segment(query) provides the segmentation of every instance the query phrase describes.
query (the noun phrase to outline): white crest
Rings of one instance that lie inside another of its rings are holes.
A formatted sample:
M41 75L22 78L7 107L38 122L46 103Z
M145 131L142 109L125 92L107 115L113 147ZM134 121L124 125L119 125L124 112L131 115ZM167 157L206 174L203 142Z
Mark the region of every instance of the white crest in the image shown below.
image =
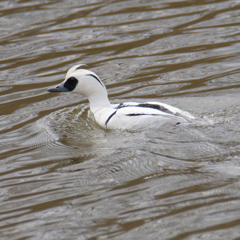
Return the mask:
M83 66L86 66L86 64L78 64L80 65L76 65L72 67L68 70L66 74L65 79L66 81L70 76L70 75L78 69L79 69Z

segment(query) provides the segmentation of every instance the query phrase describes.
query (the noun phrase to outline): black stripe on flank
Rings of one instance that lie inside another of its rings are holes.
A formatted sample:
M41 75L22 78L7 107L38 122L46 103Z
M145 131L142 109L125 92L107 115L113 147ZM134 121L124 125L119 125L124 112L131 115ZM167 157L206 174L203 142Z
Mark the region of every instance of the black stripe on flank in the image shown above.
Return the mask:
M153 116L159 116L159 114L150 114L138 113L134 113L132 114L126 114L126 116L131 116L129 117L134 116L140 116L144 115Z
M111 114L108 118L105 123L105 127L107 127L107 124L114 115L116 114L117 110Z
M103 85L100 79L96 76L92 74L88 74L87 76L91 76L94 77L103 87Z

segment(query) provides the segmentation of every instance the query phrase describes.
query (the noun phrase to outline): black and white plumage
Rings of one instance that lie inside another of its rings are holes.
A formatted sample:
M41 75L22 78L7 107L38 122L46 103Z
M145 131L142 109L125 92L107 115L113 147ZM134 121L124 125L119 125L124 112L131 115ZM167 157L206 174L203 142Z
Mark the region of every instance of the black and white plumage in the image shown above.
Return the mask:
M111 104L109 101L107 91L104 85L100 79L96 74L89 70L81 69L81 65L76 65L69 69L63 82L54 88L47 89L50 92L75 92L83 95L88 98L90 105L90 109L94 116L97 123L102 127L106 129L136 129L157 128L166 124L177 125L184 123L191 123L195 118L194 116L187 112L166 104L159 102L150 102L142 103L130 102L118 104Z

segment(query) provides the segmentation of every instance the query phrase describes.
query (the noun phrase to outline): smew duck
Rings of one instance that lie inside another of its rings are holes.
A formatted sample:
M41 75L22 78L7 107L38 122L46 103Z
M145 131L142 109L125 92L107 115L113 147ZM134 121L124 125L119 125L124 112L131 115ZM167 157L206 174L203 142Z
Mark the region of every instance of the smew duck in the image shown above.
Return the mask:
M190 113L164 103L158 102L144 102L146 103L129 102L117 104L111 104L108 98L106 87L97 75L93 72L82 68L82 65L76 65L69 69L63 82L55 87L47 89L50 92L73 92L81 94L88 98L90 105L90 109L93 114L96 121L102 128L109 129L137 129L135 130L150 128L157 128L165 126L169 124L174 126L191 123L196 118Z

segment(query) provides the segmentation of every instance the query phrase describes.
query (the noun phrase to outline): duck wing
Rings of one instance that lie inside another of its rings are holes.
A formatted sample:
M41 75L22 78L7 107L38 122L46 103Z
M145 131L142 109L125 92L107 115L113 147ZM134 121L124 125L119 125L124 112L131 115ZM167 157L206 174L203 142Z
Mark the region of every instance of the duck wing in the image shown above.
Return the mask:
M128 103L123 103L116 106L115 109L118 110L118 113L124 114L128 116L145 115L170 115L180 117L182 117L188 120L196 119L193 115L188 112L164 103L158 102L147 102L143 103L127 102Z
M103 108L94 113L95 118L99 125L106 129L112 129L117 128L130 129L138 127L140 128L151 125L152 127L156 126L160 126L166 123L171 123L175 125L179 124L180 122L184 122L188 123L196 117L187 112L181 110L177 108L164 103L158 102L147 102L143 103L129 102L126 103L116 104L111 105L111 107Z

